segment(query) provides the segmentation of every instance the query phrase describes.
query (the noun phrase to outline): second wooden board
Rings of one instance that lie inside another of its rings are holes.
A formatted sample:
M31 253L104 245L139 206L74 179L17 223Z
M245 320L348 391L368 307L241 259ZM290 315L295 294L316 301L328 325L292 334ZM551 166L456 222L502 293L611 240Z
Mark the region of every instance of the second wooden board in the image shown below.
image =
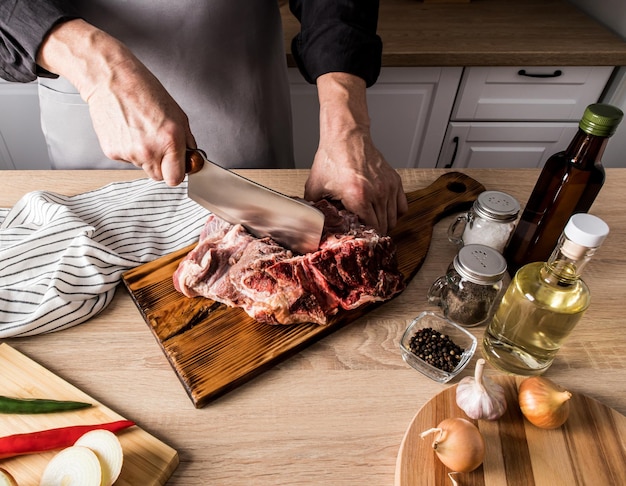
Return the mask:
M0 432L4 436L75 425L94 425L124 419L124 418L7 344L3 342L0 346L0 395L22 398L49 398L59 400L72 400L91 403L92 407L69 412L38 414L0 414ZM120 476L115 484L119 486L156 486L165 484L179 464L178 452L136 425L117 434L124 451L124 462ZM1 459L0 465L11 473L20 485L26 486L38 484L44 469L50 460L59 450Z
M492 378L504 387L508 406L505 415L496 421L473 421L484 436L486 447L484 464L474 471L456 475L455 479L463 486L513 486L626 485L626 417L597 401L581 393L571 390L573 394L570 404L570 415L565 425L553 430L539 429L525 420L517 404L517 387L522 377L501 376ZM456 404L456 384L435 396L420 409L408 427L399 450L396 467L395 486L450 486L449 470L439 461L431 447L433 437L420 438L421 432L437 426L444 418L457 417L468 418Z

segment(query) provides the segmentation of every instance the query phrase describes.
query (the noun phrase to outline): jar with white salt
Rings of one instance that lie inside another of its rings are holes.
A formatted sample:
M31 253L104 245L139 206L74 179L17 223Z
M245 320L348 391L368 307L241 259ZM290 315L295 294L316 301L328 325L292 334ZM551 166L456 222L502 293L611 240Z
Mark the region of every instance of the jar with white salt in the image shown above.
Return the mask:
M514 229L520 209L520 205L517 200L508 194L498 191L483 191L478 197L469 211L459 216L451 225L448 230L448 240L460 247L470 244L479 244L491 247L502 253Z

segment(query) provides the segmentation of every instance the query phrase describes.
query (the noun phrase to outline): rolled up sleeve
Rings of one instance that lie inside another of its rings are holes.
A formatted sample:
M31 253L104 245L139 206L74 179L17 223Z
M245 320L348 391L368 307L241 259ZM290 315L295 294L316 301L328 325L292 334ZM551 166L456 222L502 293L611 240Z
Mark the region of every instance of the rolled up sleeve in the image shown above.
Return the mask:
M382 41L376 32L377 28L379 0L290 0L290 10L301 23L301 31L292 41L292 53L299 69L308 82L313 83L321 75L330 72L345 72L359 76L366 81L367 87L374 84L380 72L382 51Z
M21 82L29 82L35 80L38 75L45 76L53 76L46 71L39 68L36 63L36 57L40 46L47 33L59 22L77 17L69 2L62 0L1 0L0 5L0 77L8 81Z

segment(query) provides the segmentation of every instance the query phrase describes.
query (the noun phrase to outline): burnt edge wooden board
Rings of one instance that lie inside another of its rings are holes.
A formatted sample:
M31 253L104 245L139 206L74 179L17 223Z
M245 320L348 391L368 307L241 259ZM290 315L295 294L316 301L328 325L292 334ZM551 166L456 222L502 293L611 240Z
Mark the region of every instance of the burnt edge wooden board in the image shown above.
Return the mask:
M562 427L551 430L537 428L525 420L517 404L517 386L525 377L497 376L491 378L504 387L508 411L497 421L473 420L483 435L486 444L485 459L482 465L474 471L456 475L455 479L463 486L545 486L570 485L626 485L626 417L590 397L572 390L569 419ZM420 433L438 425L444 418L457 417L468 418L456 404L456 385L449 387L429 400L418 412L407 429L398 452L395 475L395 486L412 486L416 485L445 486L452 484L448 476L449 471L437 458L431 447L434 435L421 439Z
M197 409L246 382L313 343L357 319L382 303L374 303L349 312L341 312L331 318L329 324L322 326L307 324L288 326L260 324L239 309L228 307L205 298L187 298L173 288L172 276L179 263L195 245L192 245L126 272L123 276L123 281ZM434 224L444 216L467 208L485 188L477 181L461 173L451 172L443 175L427 187L407 194L410 211L399 220L391 235L397 247L398 264L406 283L412 279L423 263L429 248Z

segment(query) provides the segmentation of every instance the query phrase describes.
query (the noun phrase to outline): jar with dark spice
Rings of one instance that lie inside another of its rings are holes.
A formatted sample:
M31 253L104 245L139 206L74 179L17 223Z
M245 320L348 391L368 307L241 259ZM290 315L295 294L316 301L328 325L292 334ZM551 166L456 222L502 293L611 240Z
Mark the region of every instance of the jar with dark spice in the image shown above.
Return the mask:
M429 302L440 306L445 317L463 326L468 327L476 326L487 323L492 317L495 307L503 291L503 278L507 268L505 259L498 251L485 245L471 244L461 248L449 267L446 274L435 281L429 290L428 297Z

